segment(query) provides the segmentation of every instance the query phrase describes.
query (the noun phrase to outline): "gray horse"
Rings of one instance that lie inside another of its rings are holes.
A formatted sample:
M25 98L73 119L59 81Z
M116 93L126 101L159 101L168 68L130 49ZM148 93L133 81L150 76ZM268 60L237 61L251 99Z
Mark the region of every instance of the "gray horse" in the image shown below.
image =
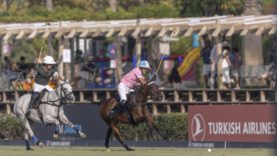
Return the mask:
M69 83L65 83L63 82L54 90L50 92L46 92L41 99L40 105L39 105L38 109L40 113L38 113L34 108L28 118L25 115L25 114L29 106L30 98L31 98L31 94L27 94L22 96L15 102L14 109L15 114L23 121L24 125L28 131L29 132L24 134L26 146L26 149L29 150L31 149L28 140L29 136L32 138L33 142L41 147L45 145L37 139L31 127L30 123L37 122L43 123L47 125L53 124L59 127L61 123L69 126L75 130L80 136L81 138L85 138L86 136L85 134L76 127L75 127L73 123L69 121L67 117L65 116L64 111L63 104L74 101L74 96L72 91L72 87ZM53 137L56 138L58 137L58 130L55 130Z

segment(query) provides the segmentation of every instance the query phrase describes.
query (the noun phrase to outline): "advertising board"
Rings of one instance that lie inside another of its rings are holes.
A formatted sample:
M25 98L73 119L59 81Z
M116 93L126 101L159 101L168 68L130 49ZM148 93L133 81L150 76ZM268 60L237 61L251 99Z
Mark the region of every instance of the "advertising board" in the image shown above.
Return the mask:
M277 106L273 105L255 105L249 104L247 105L197 105L189 106L189 129L188 127L190 141L222 141L245 142L276 142L277 137L276 132L276 122Z

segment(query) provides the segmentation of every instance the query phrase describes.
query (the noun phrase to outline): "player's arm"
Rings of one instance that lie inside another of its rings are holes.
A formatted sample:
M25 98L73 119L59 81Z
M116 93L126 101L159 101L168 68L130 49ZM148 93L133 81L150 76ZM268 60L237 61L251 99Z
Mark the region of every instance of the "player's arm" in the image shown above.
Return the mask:
M144 78L138 78L138 79L140 83L140 84L144 85L148 83L147 82Z

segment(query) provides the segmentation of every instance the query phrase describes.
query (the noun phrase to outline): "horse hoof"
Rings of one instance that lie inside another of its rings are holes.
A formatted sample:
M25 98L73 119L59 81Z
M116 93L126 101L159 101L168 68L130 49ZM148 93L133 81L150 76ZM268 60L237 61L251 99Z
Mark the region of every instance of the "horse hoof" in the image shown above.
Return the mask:
M107 148L106 152L107 150L107 152L111 152L111 149Z
M83 133L80 133L80 137L83 139L87 137L87 135Z
M135 150L131 148L128 148L125 150L130 151L135 151Z
M29 147L27 147L26 150L29 151L33 151L33 149Z
M53 134L53 138L55 139L58 139L58 134Z
M39 142L38 146L41 148L45 146L45 144L41 142Z

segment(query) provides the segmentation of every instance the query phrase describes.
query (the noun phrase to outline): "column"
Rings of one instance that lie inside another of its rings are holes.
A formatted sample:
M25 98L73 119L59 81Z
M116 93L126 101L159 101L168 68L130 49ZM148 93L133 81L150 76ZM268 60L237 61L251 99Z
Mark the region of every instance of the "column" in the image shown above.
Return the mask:
M141 51L142 49L141 40L142 39L138 38L136 40L135 52L136 60L136 64L138 65L141 59Z
M116 38L115 42L116 48L116 64L117 68L115 69L116 71L115 70L116 74L116 81L118 82L120 81L122 77L122 72L123 74L122 69L122 53L121 44L121 40L120 38Z
M74 42L74 38L71 38L69 42L70 42L71 57L70 70L71 71L70 76L71 81L74 77L75 75L75 53Z
M58 50L59 48L58 53L58 61L57 59L58 65L58 70L60 74L61 74L65 73L63 71L63 51L64 47L63 42L63 37L61 37L60 39L59 37L58 46L59 47Z
M245 36L244 35L242 42L242 49L243 53L242 57L243 65L246 65L259 66L264 64L263 60L262 43L262 37L261 35L249 34Z
M3 44L4 46L3 42L4 44L3 38L0 38L1 39L0 46L1 47L0 56L1 61L0 66L0 73L3 73Z
M222 89L223 88L222 79L222 64L221 66L222 60L222 45L218 38L215 40L217 40L216 43L216 47L218 56L217 71L217 87L218 89Z

